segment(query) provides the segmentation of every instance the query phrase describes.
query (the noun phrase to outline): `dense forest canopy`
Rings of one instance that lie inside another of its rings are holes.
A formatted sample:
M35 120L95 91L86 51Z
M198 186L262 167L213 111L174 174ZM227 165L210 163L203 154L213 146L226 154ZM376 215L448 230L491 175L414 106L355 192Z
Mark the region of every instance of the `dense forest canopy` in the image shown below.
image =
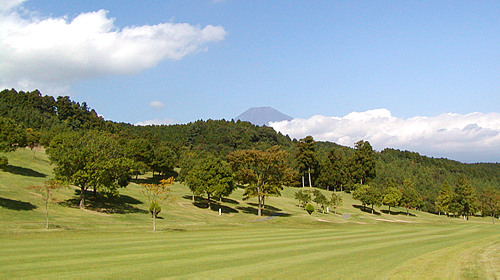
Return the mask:
M130 171L129 177L149 171L166 174L171 172L176 167L187 166L190 157L206 154L225 161L228 154L236 151L252 149L264 151L277 145L289 155L287 160L290 167L298 171L293 186L304 184L327 189L340 189L349 191L357 184L368 183L382 190L411 183L421 199L420 209L431 212L438 212L437 199L443 184L458 185L464 176L478 194L492 188L500 191L500 163L486 163L466 164L446 159L423 156L415 152L404 151L388 148L378 152L372 151L369 143L365 141L355 142L356 148L347 147L328 142L316 142L312 137L296 140L277 132L271 127L254 125L248 122L229 120L200 120L186 124L138 126L105 120L86 104L73 101L67 96L61 97L43 96L39 91L25 92L12 89L0 91L0 142L1 152L8 152L17 147L42 145L47 148L63 141L64 135L74 135L79 132L88 135L99 135L104 142L113 142L122 147L112 151L113 157L130 159ZM3 158L0 163L7 164Z

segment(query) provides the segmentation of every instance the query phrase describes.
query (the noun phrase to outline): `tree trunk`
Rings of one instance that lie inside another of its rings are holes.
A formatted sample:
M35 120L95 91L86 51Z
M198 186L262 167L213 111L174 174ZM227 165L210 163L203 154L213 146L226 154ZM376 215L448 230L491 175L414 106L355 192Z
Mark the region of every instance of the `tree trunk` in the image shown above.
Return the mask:
M409 208L406 208L407 212L407 216L409 216Z
M97 191L95 185L93 188L93 196L95 199L97 195Z
M373 209L374 205L372 203L371 208L371 214L375 213L374 212L374 207Z
M389 214L391 214L391 209L390 211L391 206L389 204Z
M308 173L309 181L309 187L312 188L311 176L311 172L309 167Z
M82 186L81 188L80 201L79 208L84 209L85 207L85 187Z
M261 201L262 199L260 195L258 195L258 216L262 216Z
M192 201L194 204L195 200L195 196L193 192L192 197Z
M305 185L305 180L303 175L302 177L302 186L304 189Z
M210 197L210 193L207 193L208 203L208 208L209 210L211 205L210 202L211 198Z
M155 210L153 212L153 232L155 232L155 227L156 229L155 225L156 215L157 214Z
M50 197L48 194L46 201L45 202L46 218L46 229L49 229L49 217L48 208L48 204Z

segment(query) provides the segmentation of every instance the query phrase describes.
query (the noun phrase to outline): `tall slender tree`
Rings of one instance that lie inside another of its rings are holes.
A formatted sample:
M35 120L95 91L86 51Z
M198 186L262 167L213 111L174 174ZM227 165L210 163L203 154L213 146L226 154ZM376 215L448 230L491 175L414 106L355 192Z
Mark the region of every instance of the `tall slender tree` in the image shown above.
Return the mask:
M375 153L370 143L362 140L355 143L355 152L351 161L351 175L353 183L357 183L362 184L369 182L369 180L375 178L376 174L375 163Z
M465 176L461 176L456 184L455 189L456 199L459 206L460 204L460 214L464 216L468 220L470 215L477 209L477 199L475 191L470 182Z
M342 190L348 181L348 172L345 158L344 157L341 152L336 149L333 149L328 152L327 156L322 165L320 165L320 174L318 180L319 184L324 188L330 191L330 187L333 187L333 190Z
M51 203L55 203L56 201L53 194L65 186L62 182L55 180L48 180L42 185L34 185L27 188L38 193L42 199L45 205L46 221L46 229L49 229L49 207Z
M453 201L454 203L454 197L455 195L452 186L445 180L443 183L436 199L436 205L438 209L439 212L444 212L447 216L451 212L452 206Z
M481 209L484 215L490 214L492 219L492 223L494 224L495 222L495 216L500 214L500 191L490 186L490 187L486 188L481 194L480 198L481 204Z
M315 177L317 172L318 162L316 158L316 151L315 142L312 136L308 136L300 140L297 144L298 151L297 149L296 159L298 164L299 173L302 179L302 186L304 187L305 177L308 181L309 187L313 187L313 177Z

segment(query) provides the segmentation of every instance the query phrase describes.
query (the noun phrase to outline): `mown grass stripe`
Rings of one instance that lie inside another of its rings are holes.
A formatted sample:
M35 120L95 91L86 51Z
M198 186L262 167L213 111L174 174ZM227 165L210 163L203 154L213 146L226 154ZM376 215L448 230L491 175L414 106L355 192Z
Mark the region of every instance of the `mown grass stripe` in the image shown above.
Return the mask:
M191 249L182 248L183 244L178 248L181 252L166 250L171 244L162 244L167 247L157 246L143 246L142 251L124 250L117 248L106 248L100 251L93 251L71 256L63 256L63 260L56 258L46 261L41 265L48 270L64 272L68 267L80 265L84 267L91 266L95 269L102 266L117 265L132 259L137 263L147 263L158 258L169 260L174 259L173 261L168 261L168 267L181 267L191 265L195 266L199 262L211 263L210 258L223 255L225 259L229 259L233 262L239 262L250 257L275 259L281 255L295 255L320 248L341 249L345 247L355 251L357 247L363 248L370 244L384 247L386 243L394 242L394 237L388 232L367 236L362 234L357 237L340 239L334 235L327 238L324 233L315 238L305 235L303 240L289 240L278 242L268 242L258 245L244 243L231 246L225 243L219 244L220 240L215 240L210 244L204 246L194 243ZM414 242L420 239L427 240L449 235L432 234L436 232L442 232L441 228L433 231L423 232L408 231L406 235L400 235L402 244L410 239ZM24 261L24 265L17 265L15 270L20 271L33 270L31 266L38 264ZM112 255L92 259L92 256L104 254L103 250L113 252ZM203 254L203 252L210 252L208 257L195 257ZM457 231L454 235L461 235L461 231ZM295 232L291 232L292 236L296 237ZM151 248L152 252L144 252ZM239 252L245 252L242 256ZM168 239L162 242L169 242ZM3 266L2 270L7 267Z

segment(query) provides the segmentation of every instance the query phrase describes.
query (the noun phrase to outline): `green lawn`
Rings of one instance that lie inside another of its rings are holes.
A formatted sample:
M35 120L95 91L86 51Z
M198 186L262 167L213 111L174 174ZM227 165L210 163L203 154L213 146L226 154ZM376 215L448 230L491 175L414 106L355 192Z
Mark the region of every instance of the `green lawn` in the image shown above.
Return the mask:
M120 233L112 232L56 232L3 236L0 251L0 272L4 278L78 278L82 279L97 278L141 278L146 279L166 277L195 278L310 278L415 279L494 279L499 276L500 258L500 244L498 227L491 225L465 225L433 226L392 224L388 225L335 225L328 228L309 229L293 228L282 228L261 224L244 228L189 231L133 232Z
M500 279L500 226L485 218L476 218L466 221L414 211L408 217L404 213L388 215L378 207L376 216L361 210L349 194L342 194L345 202L337 214L307 213L297 206L292 194L298 189L284 189L282 197L269 199L266 214L279 213L283 215L260 221L256 214L255 201L241 201L243 190L239 189L220 204L224 215L218 216L218 206L208 210L200 199L194 205L186 186L176 183L172 188L177 199L164 208L157 223L157 232L151 232L151 218L137 181L121 191L121 196L110 203L103 198L93 201L91 209L83 210L74 207L75 189L65 189L57 195L61 202L51 208L51 230L44 230L44 211L41 199L25 188L51 178L51 168L43 151L19 150L9 154L10 166L0 174L0 274L3 279L40 279L61 278L78 279L101 278L124 278L145 279L169 277L180 278L287 278L430 279ZM395 212L406 210L395 208Z

